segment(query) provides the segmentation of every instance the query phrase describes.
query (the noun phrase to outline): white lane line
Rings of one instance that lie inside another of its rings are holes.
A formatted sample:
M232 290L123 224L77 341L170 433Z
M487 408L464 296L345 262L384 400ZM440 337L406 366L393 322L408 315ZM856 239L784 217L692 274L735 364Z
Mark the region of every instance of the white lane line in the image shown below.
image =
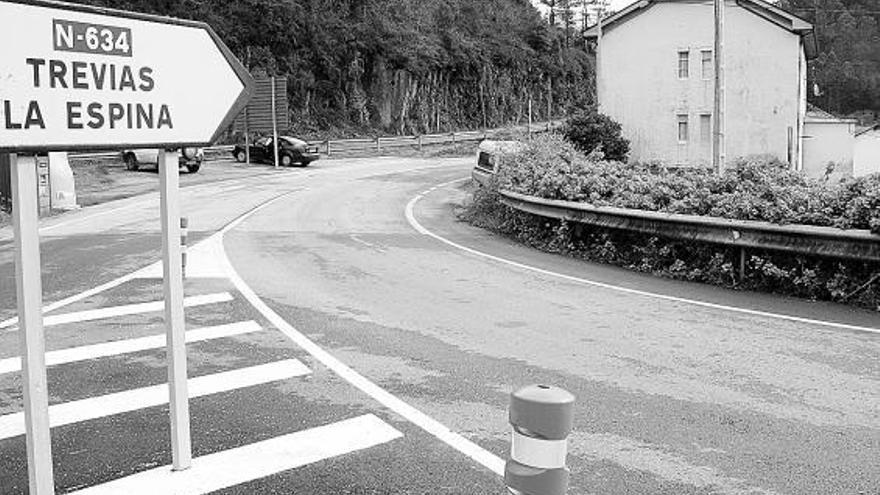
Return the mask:
M429 191L424 191L411 199L406 206L405 215L410 226L420 233L431 237L454 248L497 262L529 271L578 283L602 288L629 294L726 311L768 318L772 318L799 323L870 333L880 333L880 328L875 328L807 318L719 304L656 293L623 287L564 274L543 269L513 261L470 248L454 242L428 230L415 218L414 211L415 204L425 196ZM437 187L443 187L469 179L470 176L439 184Z
M129 281L140 278L154 278L155 265L161 266L161 260L129 274L115 279L83 292L49 304L43 307L44 314L74 303L123 284ZM236 218L236 219L214 235L221 235L236 227L246 218L295 192L308 191L308 187L301 187L286 191ZM79 221L132 207L134 205L129 205L105 212L101 212L82 218L72 219L62 224L74 223ZM12 317L0 322L0 330L14 326L18 323L18 317ZM411 171L431 170L441 168L447 168L447 165L433 165L411 169ZM333 169L331 175L337 175L349 172L341 169ZM276 174L272 173L259 174L251 177L256 178ZM47 227L53 229L59 227L61 223ZM311 177L314 173L310 173L303 176L305 178ZM193 249L204 242L204 240L193 246ZM239 179L229 179L230 181Z
M301 348L339 376L384 406L478 463L498 475L503 477L505 464L504 460L450 429L439 422L383 389L340 361L297 330L261 300L236 272L222 247L222 230L219 237L212 236L211 241L220 243L223 260L229 278L244 298L271 323ZM239 219L235 225L239 224L247 218L246 216ZM258 209L251 212L256 213Z
M160 405L167 404L169 399L167 383L153 386L131 390L49 406L50 427L55 427L94 419ZM290 359L262 365L188 379L190 399L309 374L311 372L300 360ZM25 434L24 412L19 412L0 416L0 440Z
M282 436L245 446L195 458L189 470L174 472L168 465L74 492L81 495L151 495L155 494L200 495L219 490L327 459L379 445L401 438L403 434L372 414L366 415Z
M105 283L91 289L47 305L42 308L44 314L79 301L113 288L140 277L141 273L145 271L147 268L136 271ZM15 325L19 322L17 317L13 317L0 322L0 329L4 329Z
M143 208L146 206L143 202L138 202L136 203L130 204L103 211L97 212L57 223L40 228L39 230L41 234L61 227L93 219L94 218L138 207ZM158 199L153 199L152 201L158 204ZM156 193L147 193L151 195Z
M44 317L44 326L50 326L88 321L160 311L164 310L164 300L117 306L48 316ZM188 297L184 299L184 307L193 307L231 301L233 297L227 292L218 293Z
M47 352L45 356L47 366L63 364L160 348L166 346L166 338L164 334L138 338L114 341ZM254 321L246 321L236 323L195 329L185 332L186 343L198 342L255 332L262 330L259 324ZM21 361L19 356L0 360L0 374L15 372L21 370Z

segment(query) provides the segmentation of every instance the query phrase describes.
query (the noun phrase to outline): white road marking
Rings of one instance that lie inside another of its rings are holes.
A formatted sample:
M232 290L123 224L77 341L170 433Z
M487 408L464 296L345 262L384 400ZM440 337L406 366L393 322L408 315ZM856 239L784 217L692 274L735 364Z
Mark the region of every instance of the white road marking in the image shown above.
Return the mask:
M45 356L47 366L63 364L160 348L166 346L166 334L161 334L138 338L114 341L47 352ZM189 343L221 338L255 332L262 330L259 324L254 321L246 321L237 323L194 329L186 332L186 342ZM21 361L19 356L0 360L0 374L14 372L21 369Z
M160 405L167 404L169 399L168 384L164 383L159 385L136 389L49 406L50 427L55 427L94 419ZM188 379L190 399L309 374L311 372L300 360L290 359L257 366ZM24 412L19 412L0 416L0 440L25 434Z
M200 495L219 490L334 457L380 445L402 437L403 434L372 414L362 416L282 436L241 447L195 458L189 470L174 472L168 465L74 492L81 495L151 495L156 494L179 495Z
M430 191L426 190L412 198L405 207L405 216L411 227L421 234L431 237L443 243L455 248L483 258L525 270L569 281L629 294L720 310L813 325L830 327L840 329L872 333L880 333L880 328L867 327L800 317L707 302L628 288L568 275L539 268L492 255L478 250L461 245L428 230L415 218L414 211L415 204ZM469 179L470 176L439 184L437 187L442 187Z
M48 316L44 317L44 326L49 326L88 321L160 311L164 310L164 300L110 307ZM184 299L184 307L191 307L231 301L233 297L227 292L188 297Z
M64 221L43 227L39 229L40 233L44 233L57 228L93 219L94 218L110 214L137 207L142 208L146 208L153 205L145 204L140 202L138 203L130 204L99 212ZM154 200L154 202L158 204L158 197Z
M327 352L291 325L261 300L236 272L223 249L220 250L223 255L228 277L244 298L271 323L295 343L336 374L384 406L478 463L498 475L503 477L505 464L504 460L452 430L369 380ZM222 235L235 227L255 213L281 198L279 197L246 214L204 242L219 242L222 249Z
M136 271L105 283L91 289L47 305L42 308L44 314L87 298L113 288L140 277L141 273L150 267ZM12 327L18 323L18 317L13 317L0 322L0 329Z

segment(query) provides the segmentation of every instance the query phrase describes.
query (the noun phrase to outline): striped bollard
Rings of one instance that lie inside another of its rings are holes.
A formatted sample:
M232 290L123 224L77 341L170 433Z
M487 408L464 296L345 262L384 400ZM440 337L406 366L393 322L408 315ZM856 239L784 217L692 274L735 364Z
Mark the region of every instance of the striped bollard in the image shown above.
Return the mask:
M186 278L187 250L188 221L188 217L180 217L180 241L181 251L182 273L183 278Z
M532 385L518 390L512 393L509 414L509 421L512 427L512 440L510 457L505 466L505 484L511 494L518 495L563 495L567 490L569 478L569 471L566 466L567 446L567 438L572 429L574 396L565 390L545 385Z

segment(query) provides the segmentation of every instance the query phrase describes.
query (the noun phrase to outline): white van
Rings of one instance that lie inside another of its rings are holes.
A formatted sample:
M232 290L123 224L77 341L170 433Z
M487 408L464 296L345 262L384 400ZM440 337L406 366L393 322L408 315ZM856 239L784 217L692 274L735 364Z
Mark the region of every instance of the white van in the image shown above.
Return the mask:
M477 162L472 172L472 178L483 187L487 184L489 179L497 173L500 162L500 156L510 154L515 154L524 150L527 144L517 141L506 141L484 140L479 144L477 155Z

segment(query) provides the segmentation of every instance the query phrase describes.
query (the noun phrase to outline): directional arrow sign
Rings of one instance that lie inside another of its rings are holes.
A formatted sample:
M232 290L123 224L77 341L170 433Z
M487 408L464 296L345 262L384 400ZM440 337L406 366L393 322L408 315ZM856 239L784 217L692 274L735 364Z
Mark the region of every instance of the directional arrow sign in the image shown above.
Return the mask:
M253 79L208 25L203 23L41 0L0 0L0 99L0 151L32 151L100 148L200 146L213 142L245 105L253 90Z

